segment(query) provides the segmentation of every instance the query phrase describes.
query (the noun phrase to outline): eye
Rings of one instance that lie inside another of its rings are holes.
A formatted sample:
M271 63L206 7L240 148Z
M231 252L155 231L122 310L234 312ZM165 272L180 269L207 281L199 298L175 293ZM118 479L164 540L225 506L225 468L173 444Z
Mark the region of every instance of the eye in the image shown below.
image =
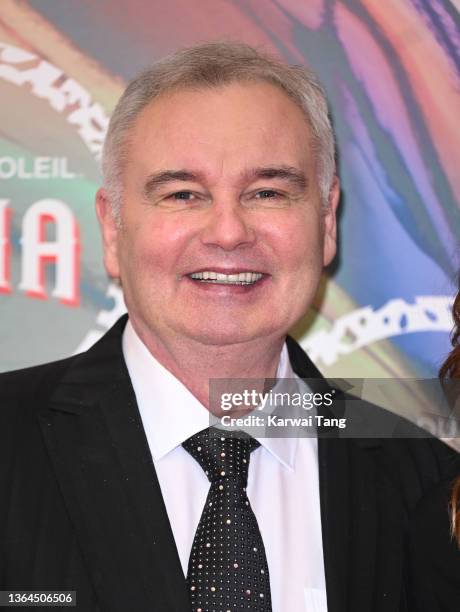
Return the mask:
M159 196L156 205L160 207L173 211L190 210L200 209L201 208L208 205L209 201L209 197L206 193L199 191L195 191L184 189L184 190L167 192Z
M169 199L185 201L189 201L195 199L195 195L192 192L188 191L182 191L171 194L168 198Z
M255 195L256 198L263 199L273 199L282 195L278 192L274 190L269 189L265 189L265 190L258 191Z
M265 208L285 208L291 205L292 197L288 192L272 188L257 188L242 195L242 202L244 202L246 207Z

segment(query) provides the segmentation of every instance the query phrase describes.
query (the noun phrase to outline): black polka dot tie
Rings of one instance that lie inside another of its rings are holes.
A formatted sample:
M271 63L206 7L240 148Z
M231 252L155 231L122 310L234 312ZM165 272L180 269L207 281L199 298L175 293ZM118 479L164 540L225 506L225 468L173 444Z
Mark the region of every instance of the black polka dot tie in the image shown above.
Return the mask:
M269 573L263 543L256 519L246 493L248 470L251 452L260 445L256 440L240 432L230 432L209 428L196 434L184 442L183 446L198 462L206 473L211 485L194 539L189 560L187 582L193 612L235 612L239 610L250 610L262 612L271 612Z

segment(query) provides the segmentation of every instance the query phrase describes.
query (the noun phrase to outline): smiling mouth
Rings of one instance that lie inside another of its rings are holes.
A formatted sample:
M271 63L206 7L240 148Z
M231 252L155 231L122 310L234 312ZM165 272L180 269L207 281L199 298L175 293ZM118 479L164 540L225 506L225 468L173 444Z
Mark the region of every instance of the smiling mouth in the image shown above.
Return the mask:
M263 277L263 274L258 272L243 272L231 274L227 274L211 271L202 271L189 274L188 277L193 280L204 283L227 285L253 285Z

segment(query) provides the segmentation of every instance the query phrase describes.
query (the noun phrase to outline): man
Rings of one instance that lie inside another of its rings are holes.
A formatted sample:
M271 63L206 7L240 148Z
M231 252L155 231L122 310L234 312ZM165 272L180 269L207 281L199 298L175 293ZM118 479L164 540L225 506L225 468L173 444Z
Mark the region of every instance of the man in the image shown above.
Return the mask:
M0 585L2 589L76 590L78 610L181 612L242 609L284 611L390 611L410 609L411 591L404 539L406 525L420 497L436 483L450 476L455 462L454 453L436 440L339 440L333 427L325 438L223 438L210 439L208 410L210 378L313 378L321 376L297 344L285 336L310 306L323 268L335 255L339 185L334 166L334 144L325 98L313 75L304 69L286 66L242 44L214 43L188 49L158 63L129 84L112 117L104 152L104 187L97 193L97 210L103 237L106 269L122 286L129 315L88 352L64 361L2 376L2 476ZM216 450L223 469L214 475L211 454Z

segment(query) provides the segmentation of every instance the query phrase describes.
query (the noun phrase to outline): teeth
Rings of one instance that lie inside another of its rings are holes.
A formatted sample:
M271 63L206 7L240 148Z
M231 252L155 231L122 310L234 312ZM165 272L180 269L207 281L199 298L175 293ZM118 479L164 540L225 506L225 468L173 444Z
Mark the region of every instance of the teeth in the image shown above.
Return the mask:
M262 276L262 274L257 272L245 272L234 274L226 274L209 271L203 271L190 274L190 278L206 282L210 282L220 284L252 284L258 281Z

